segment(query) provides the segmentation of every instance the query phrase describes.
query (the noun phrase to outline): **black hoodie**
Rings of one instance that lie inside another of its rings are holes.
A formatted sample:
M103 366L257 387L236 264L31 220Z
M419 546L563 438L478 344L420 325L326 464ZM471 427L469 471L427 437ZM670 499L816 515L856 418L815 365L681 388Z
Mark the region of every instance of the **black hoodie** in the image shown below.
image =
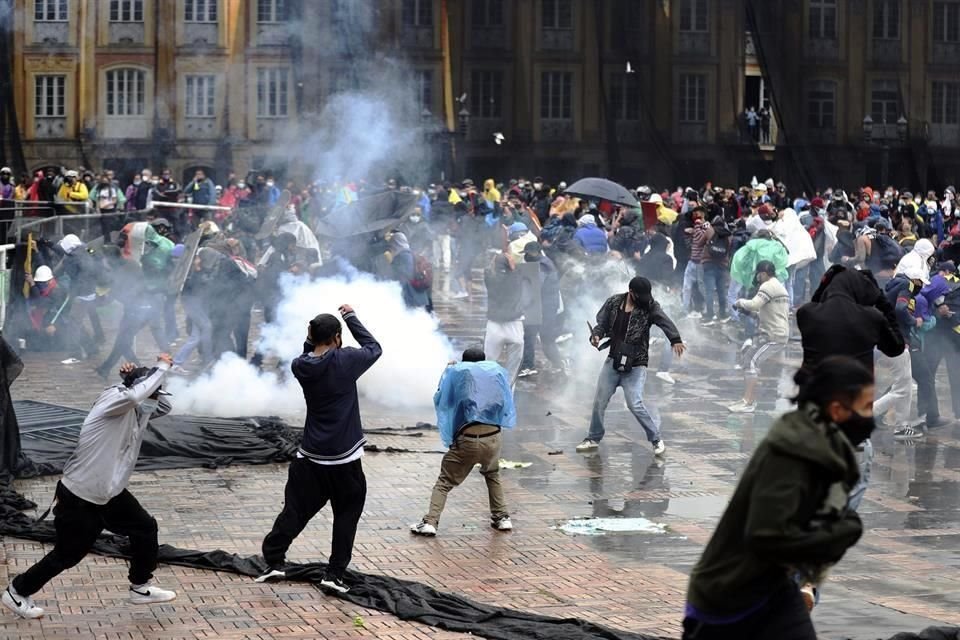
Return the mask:
M299 454L316 462L324 464L341 464L351 458L365 443L360 416L356 380L378 360L382 353L381 347L352 312L344 315L344 321L360 348L345 347L329 350L320 356L313 355L314 345L306 341L303 354L294 360L291 367L294 375L302 387L307 408L304 432Z
M844 268L835 274L829 284L817 291L813 301L802 306L797 312L797 322L802 338L804 368L812 367L825 357L832 355L845 355L855 358L872 372L874 363L874 347L890 357L896 357L904 351L905 343L892 308L879 288L865 273Z

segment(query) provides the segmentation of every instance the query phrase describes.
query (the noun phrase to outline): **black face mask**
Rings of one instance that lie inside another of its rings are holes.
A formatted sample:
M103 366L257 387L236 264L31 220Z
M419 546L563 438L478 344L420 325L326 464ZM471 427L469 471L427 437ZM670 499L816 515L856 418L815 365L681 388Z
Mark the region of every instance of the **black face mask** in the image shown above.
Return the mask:
M851 418L837 425L855 448L869 438L871 434L876 428L876 424L874 416L863 416L856 412L852 412Z
M542 257L538 256L534 256L528 255L526 256L525 257L525 262L531 263L536 262L540 262Z

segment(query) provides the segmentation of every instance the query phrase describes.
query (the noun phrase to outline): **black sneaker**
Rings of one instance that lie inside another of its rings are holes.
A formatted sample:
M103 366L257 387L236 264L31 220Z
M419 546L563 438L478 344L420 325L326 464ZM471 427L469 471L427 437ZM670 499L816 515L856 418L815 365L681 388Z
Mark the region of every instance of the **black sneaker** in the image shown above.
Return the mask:
M900 441L909 440L914 440L923 438L925 434L921 429L917 429L911 426L906 426L894 431L893 436L894 440Z
M320 582L321 588L343 594L349 593L349 588L345 585L340 577L336 577L328 573L323 576Z

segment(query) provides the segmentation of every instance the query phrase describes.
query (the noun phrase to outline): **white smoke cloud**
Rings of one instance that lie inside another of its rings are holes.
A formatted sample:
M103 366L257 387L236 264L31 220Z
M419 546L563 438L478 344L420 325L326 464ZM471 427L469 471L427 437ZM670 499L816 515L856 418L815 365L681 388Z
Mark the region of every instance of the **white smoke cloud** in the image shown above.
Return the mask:
M398 283L378 281L366 274L352 277L336 277L312 281L287 277L281 283L285 294L274 323L263 327L260 348L280 356L288 373L290 360L301 354L309 320L322 312L339 316L337 309L342 303L351 305L361 320L383 347L383 356L359 381L358 388L363 397L389 408L432 409L432 400L440 375L453 353L451 343L440 330L436 320L424 311L405 308ZM283 415L301 414L306 406L299 385L290 374L282 381L275 372L260 372L234 354L225 354L210 372L192 381L174 377L167 386L174 395L174 412L186 414L220 416ZM344 344L348 346L356 344L345 327Z

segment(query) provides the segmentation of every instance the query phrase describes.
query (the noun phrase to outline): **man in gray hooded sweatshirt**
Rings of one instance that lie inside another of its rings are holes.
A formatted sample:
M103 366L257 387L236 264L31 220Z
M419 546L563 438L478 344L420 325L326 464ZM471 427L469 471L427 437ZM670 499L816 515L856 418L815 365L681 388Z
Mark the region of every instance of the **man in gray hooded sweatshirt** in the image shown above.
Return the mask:
M57 485L53 510L56 541L53 550L28 570L14 578L0 598L6 607L22 618L40 618L45 611L33 603L31 596L57 575L79 563L88 553L103 529L129 537L131 553L129 601L134 604L148 604L171 601L177 596L175 592L158 588L150 583L158 555L157 522L126 488L138 457L146 427L150 419L168 414L172 406L162 396L161 386L172 363L170 355L162 354L158 358L158 366L152 369L126 364L119 368L123 383L106 388L94 404L81 429L76 450L64 467L63 477Z

